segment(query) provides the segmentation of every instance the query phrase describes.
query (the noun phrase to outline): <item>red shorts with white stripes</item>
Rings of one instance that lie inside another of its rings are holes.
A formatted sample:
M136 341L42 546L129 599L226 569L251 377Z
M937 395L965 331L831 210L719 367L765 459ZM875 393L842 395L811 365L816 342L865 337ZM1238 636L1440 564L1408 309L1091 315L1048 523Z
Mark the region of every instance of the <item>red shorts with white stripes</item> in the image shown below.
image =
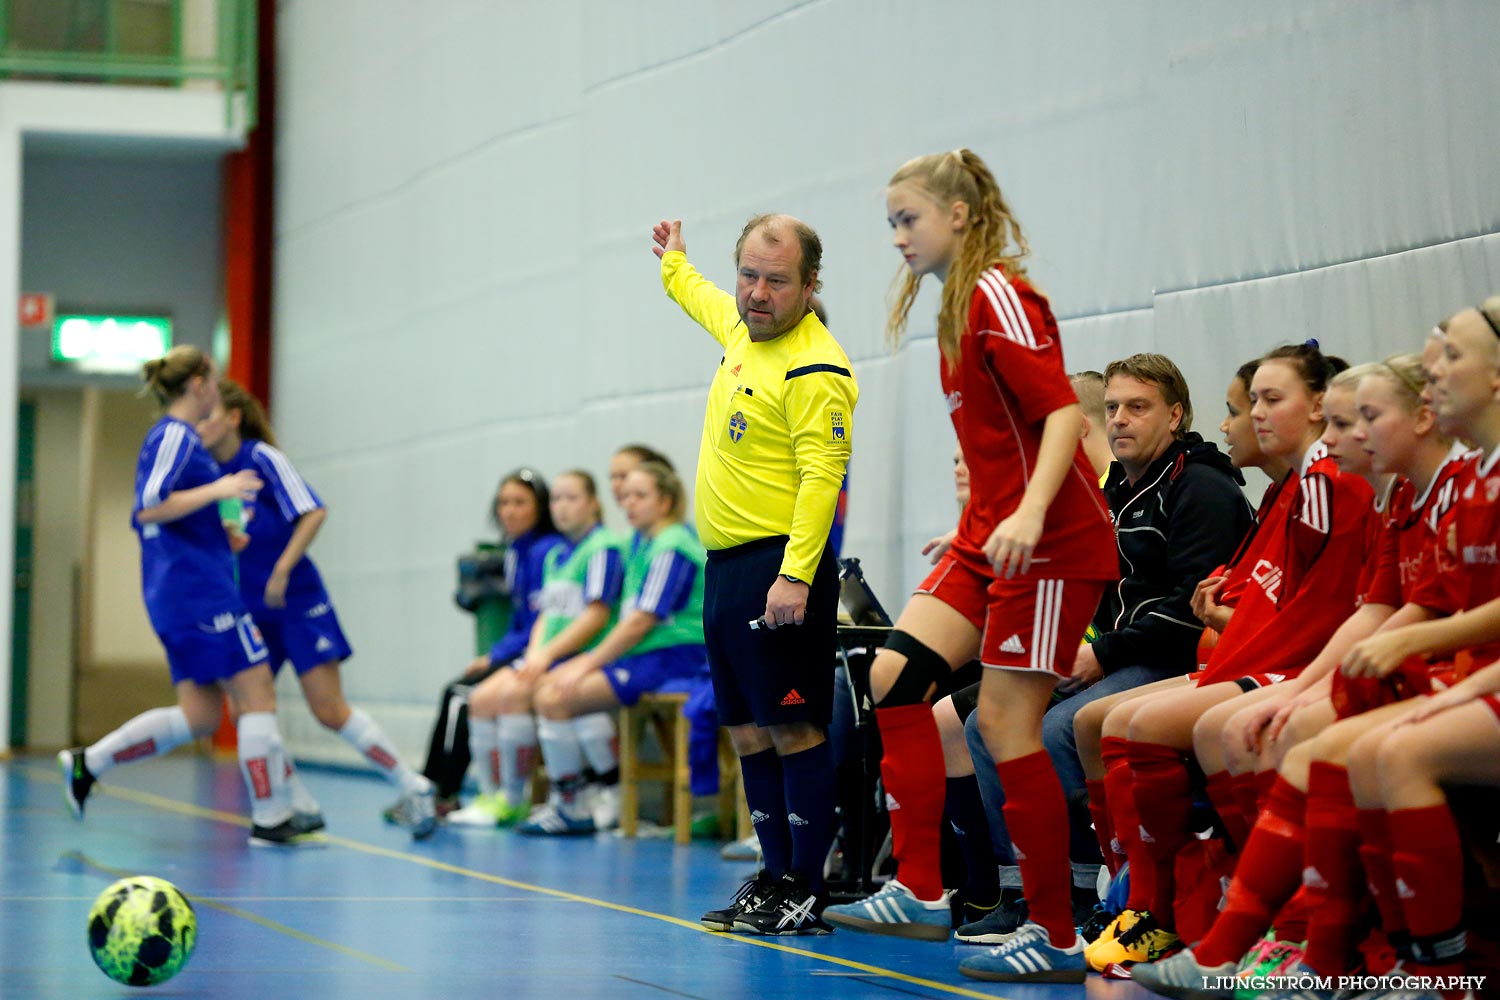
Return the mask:
M989 601L988 590L994 579L993 573L981 573L969 563L958 559L950 552L942 557L932 571L915 592L935 597L961 614L978 629L983 630Z
M1051 671L1063 677L1071 676L1079 646L1107 585L1101 581L1089 581L1026 578L1011 580L997 579L990 586L988 607L981 650L981 661L985 667L1005 669L1031 669Z
M1294 679L1302 671L1298 670L1249 674L1234 678L1204 681L1207 671L1201 670L1188 674L1187 679L1194 682L1195 687L1203 687L1218 683L1233 683L1246 693Z

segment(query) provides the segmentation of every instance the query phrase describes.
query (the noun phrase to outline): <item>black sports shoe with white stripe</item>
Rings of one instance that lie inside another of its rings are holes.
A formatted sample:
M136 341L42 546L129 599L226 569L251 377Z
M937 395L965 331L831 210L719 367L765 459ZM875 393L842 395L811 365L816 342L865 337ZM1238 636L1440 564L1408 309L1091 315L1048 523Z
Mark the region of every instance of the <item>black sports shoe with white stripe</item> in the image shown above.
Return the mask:
M84 806L96 778L89 770L85 762L84 748L78 747L58 752L57 761L62 777L63 792L67 803L75 818L83 820Z
M738 889L728 907L706 912L699 920L711 931L728 932L734 930L734 922L746 912L758 906L774 893L778 885L778 880L769 875L765 870L761 870Z
M735 919L733 926L735 931L768 936L795 935L823 935L832 933L833 927L819 916L827 900L810 889L805 878L787 872L775 885L774 891L758 906L745 912Z
M326 846L329 839L321 832L306 830L295 817L291 817L275 826L267 827L253 824L249 844L253 847L281 847L298 848Z

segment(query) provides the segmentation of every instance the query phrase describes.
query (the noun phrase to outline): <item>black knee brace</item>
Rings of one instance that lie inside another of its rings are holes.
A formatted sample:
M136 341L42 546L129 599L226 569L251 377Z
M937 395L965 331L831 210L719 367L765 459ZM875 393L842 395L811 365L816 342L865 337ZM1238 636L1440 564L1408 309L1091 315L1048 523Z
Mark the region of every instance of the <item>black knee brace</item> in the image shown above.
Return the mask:
M935 685L940 686L951 672L951 667L942 656L909 634L899 630L892 630L883 647L906 656L906 663L884 698L877 702L877 707L893 707L923 703L928 700L928 690Z

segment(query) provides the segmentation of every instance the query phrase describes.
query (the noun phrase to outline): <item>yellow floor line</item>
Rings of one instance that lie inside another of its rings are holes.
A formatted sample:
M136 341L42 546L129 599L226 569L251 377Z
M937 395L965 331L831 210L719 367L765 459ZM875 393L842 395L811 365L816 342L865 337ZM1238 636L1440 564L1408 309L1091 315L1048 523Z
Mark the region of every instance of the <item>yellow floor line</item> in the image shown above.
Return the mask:
M208 907L255 924L302 942L324 948L340 954L366 962L391 972L411 974L414 970L375 956L317 937L249 911L232 906L211 898L199 896L189 896L189 901L195 905ZM102 864L77 851L69 851L65 856L89 867L118 878L129 878L133 873Z
M463 877L654 920L712 936L720 941L769 949L855 970L859 973L886 978L948 994L987 1000L1005 1000L996 994L925 979L843 958L797 948L755 936L711 932L699 922L507 878L454 865L420 855L386 848L337 836L327 836L328 844L371 855L405 861ZM115 786L96 785L94 794L101 793L183 815L246 827L250 826L250 821L241 815L210 809L151 793ZM44 773L54 782L62 780L56 771L44 771L40 768L26 768L33 773ZM286 928L292 935L316 943L324 943ZM336 945L328 944L331 948L358 955ZM249 919L270 924L248 914L243 914ZM381 960L361 956L378 964ZM228 912L241 913L222 906Z

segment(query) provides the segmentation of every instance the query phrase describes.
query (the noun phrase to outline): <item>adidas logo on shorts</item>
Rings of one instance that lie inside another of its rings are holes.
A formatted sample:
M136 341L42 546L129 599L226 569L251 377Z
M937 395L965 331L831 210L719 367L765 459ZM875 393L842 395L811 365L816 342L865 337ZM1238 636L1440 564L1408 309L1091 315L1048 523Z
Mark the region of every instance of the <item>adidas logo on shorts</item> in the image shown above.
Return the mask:
M769 819L769 815L759 810L754 810L751 812L750 819L752 825L758 824Z
M1329 885L1319 871L1314 866L1308 866L1303 869L1302 877L1303 885L1310 889L1326 889Z
M1000 651L1004 653L1021 655L1026 652L1018 634L1014 634L1001 644Z
M779 703L783 706L801 705L805 704L805 700L793 687Z
M792 826L808 826L810 822L793 812L788 814L788 823Z
M885 798L886 808L888 812L899 810L901 807L899 803L891 793L887 792Z
M334 644L325 636L320 636L315 645L316 652L324 652L332 649Z

